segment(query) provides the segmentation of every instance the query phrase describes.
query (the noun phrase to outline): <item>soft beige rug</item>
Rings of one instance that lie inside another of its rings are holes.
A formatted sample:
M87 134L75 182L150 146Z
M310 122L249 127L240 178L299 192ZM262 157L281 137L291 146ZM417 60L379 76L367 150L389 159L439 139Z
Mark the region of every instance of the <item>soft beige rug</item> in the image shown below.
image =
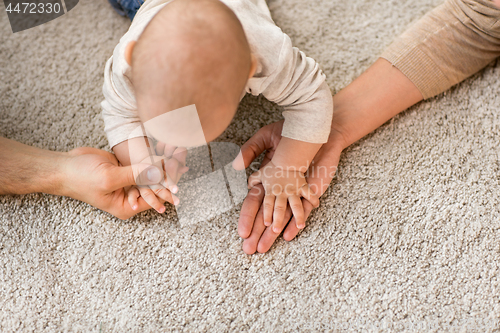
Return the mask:
M239 208L195 227L180 227L172 209L165 215L149 212L123 222L78 201L42 194L0 197L0 331L76 332L243 331L416 331L497 332L500 315L500 172L499 167L500 111L500 66L493 65L445 94L410 109L346 151L341 158L340 176L334 181L301 236L289 243L279 240L268 254L244 255L236 229ZM65 151L82 145L108 149L99 108L104 64L130 22L116 14L105 0L84 0L65 16L37 28L12 35L5 12L0 13L0 135L46 149ZM322 64L332 88L337 92L365 70L397 35L442 0L390 1L273 0L269 4L275 20L299 47ZM241 144L261 126L281 117L274 106L260 98L245 98L237 116L221 140Z

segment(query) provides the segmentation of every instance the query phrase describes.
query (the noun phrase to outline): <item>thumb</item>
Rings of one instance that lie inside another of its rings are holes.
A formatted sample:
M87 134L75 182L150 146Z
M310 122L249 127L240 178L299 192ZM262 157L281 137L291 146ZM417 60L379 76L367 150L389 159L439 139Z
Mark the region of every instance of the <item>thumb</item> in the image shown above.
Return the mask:
M266 141L271 135L271 133L266 133L267 129L261 129L255 134L242 146L240 151L238 155L233 162L233 168L236 170L242 170L249 166L252 161L256 159L259 155L267 149L274 147L268 146L268 141Z
M250 175L250 176L248 180L248 188L250 189L255 186L262 183L261 176L261 171L259 170Z
M233 168L238 171L243 170L246 168L242 153L242 150L240 150L240 151L234 160L233 159L232 166ZM243 150L243 147L242 148Z
M315 208L317 208L319 205L319 198L311 188L309 185L310 184L307 184L301 188L300 191L301 195Z
M134 164L136 165L116 167L112 174L115 181L115 186L117 189L123 187L134 185L150 185L159 184L163 179L163 174L161 170L156 165L144 164Z

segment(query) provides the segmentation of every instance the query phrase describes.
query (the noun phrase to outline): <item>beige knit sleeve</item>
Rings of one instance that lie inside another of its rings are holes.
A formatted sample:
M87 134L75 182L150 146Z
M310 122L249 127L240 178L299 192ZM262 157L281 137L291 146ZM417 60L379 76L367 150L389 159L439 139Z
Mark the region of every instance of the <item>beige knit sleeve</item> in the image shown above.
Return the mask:
M400 36L385 50L381 57L386 59L405 74L417 87L425 99L432 97L444 91L480 70L500 55L500 11L491 0L446 0L443 4L428 13Z

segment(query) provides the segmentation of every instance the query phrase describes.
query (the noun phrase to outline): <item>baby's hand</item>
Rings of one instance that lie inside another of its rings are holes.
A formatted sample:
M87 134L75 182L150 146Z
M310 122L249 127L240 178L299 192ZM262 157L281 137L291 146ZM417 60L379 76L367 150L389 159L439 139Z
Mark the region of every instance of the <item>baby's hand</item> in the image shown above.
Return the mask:
M138 207L138 199L141 197L154 209L159 213L164 213L166 209L163 203L166 201L172 204L178 204L179 199L174 195L167 189L158 185L148 187L142 187L134 186L129 189L127 194L127 198L129 203L133 210L136 210Z
M138 206L138 200L140 196L153 208L158 212L162 214L166 210L163 204L166 201L177 206L179 199L171 193L177 193L178 190L177 183L180 178L188 169L185 165L187 150L183 148L173 147L160 143L155 147L158 155L146 157L141 163L155 164L162 168L164 172L164 179L159 185L143 186L137 186L130 188L127 195L130 206L135 210Z
M155 149L158 156L160 156L164 159L162 165L166 174L165 178L167 183L161 184L170 189L173 193L177 193L178 189L176 185L183 174L187 172L189 169L186 165L187 149L182 147L176 147L159 141Z
M319 205L319 198L313 194L306 181L303 173L297 170L275 166L271 160L262 168L250 176L248 182L249 188L253 187L261 182L265 190L264 205L264 223L267 227L273 224L273 231L279 233L288 221L284 221L285 212L287 207L287 202L289 203L294 216L298 224L304 223L304 211L301 199L301 195L315 207Z

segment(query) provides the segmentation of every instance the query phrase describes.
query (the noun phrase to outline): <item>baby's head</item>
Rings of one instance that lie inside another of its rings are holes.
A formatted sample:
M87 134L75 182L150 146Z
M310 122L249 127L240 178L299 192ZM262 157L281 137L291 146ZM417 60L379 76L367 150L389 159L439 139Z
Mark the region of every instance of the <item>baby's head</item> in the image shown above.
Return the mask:
M245 34L240 22L231 9L218 0L174 0L163 8L150 22L136 43L132 42L126 47L125 56L132 68L132 82L134 87L140 120L144 122L170 111L194 104L197 109L206 140L211 141L221 134L227 127L233 118L248 79L256 69Z

